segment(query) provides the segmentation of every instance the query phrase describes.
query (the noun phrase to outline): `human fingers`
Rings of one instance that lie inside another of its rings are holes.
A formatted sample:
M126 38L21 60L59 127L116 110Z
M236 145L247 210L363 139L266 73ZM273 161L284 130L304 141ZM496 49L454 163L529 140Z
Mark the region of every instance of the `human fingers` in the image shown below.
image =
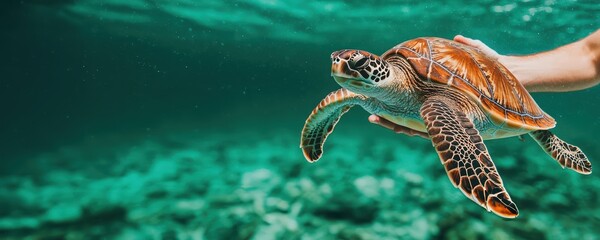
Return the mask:
M489 57L494 59L498 59L500 56L496 51L491 48L481 41L480 40L472 39L461 35L457 35L454 37L454 41L462 43L478 49Z
M368 119L371 123L379 125L388 129L393 130L396 125L396 124L393 123L376 115L370 115Z
M418 131L393 123L390 121L380 117L376 115L370 115L368 119L370 122L384 127L388 129L392 130L396 133L400 133L405 134L411 136L417 136L425 138L429 138L428 134L423 132Z
M400 125L396 125L394 128L394 132L398 133L402 133L411 136L416 136L421 137L427 139L429 138L429 135L426 133L411 129Z

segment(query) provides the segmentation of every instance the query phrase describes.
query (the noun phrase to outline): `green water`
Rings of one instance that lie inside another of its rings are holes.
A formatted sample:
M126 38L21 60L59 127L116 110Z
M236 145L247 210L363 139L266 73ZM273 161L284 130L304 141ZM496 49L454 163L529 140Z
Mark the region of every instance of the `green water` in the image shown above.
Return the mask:
M321 98L339 87L330 76L330 52L345 48L362 49L378 54L406 40L422 36L452 37L458 34L480 39L502 54L528 54L548 50L581 39L600 27L600 4L596 1L397 1L393 3L357 1L217 1L87 0L39 1L6 2L0 12L3 28L0 47L4 61L0 66L0 239L432 239L596 239L600 234L600 179L595 172L588 176L562 169L529 138L488 141L487 146L521 215L508 222L480 208L451 185L429 141L397 135L368 123L366 112L356 108L344 117L328 141L324 157L317 164L306 163L298 146L304 120ZM600 87L575 92L532 94L540 106L557 120L556 135L582 148L594 165L600 157L600 113Z

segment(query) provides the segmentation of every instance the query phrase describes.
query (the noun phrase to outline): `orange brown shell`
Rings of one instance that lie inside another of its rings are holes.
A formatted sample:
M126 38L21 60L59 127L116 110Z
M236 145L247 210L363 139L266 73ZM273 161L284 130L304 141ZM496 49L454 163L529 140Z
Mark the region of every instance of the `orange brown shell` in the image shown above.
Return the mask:
M383 59L399 55L407 59L422 80L451 86L465 93L478 100L480 104L489 114L494 122L512 128L521 128L530 130L549 129L555 126L555 120L541 109L526 90L508 69L495 60L489 58L475 48L456 42L439 38L417 38L400 44L383 54Z

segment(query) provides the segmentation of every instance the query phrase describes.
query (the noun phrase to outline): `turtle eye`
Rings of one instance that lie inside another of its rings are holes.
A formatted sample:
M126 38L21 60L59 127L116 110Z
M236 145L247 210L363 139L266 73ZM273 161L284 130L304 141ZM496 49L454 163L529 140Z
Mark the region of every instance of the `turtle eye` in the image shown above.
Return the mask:
M354 64L354 68L357 69L361 69L367 66L368 62L367 64L368 58L362 58L360 59Z

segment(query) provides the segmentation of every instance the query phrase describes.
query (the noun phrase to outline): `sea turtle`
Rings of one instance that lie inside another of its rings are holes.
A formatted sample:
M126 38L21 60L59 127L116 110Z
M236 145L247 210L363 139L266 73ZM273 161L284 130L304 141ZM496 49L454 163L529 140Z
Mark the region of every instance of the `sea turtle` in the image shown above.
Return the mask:
M332 66L331 75L342 88L327 95L310 114L302 130L300 146L306 159L310 162L315 162L321 157L323 144L342 115L355 105L359 105L370 113L411 129L427 133L453 185L458 188L469 198L487 210L506 218L518 217L518 209L503 186L503 182L482 140L519 136L527 133L552 157L564 168L570 168L582 174L591 174L591 163L579 148L563 141L548 130L555 127L555 120L541 109L526 90L506 67L474 48L460 43L440 38L427 37L406 41L385 52L381 57L362 50L340 50L331 54Z

